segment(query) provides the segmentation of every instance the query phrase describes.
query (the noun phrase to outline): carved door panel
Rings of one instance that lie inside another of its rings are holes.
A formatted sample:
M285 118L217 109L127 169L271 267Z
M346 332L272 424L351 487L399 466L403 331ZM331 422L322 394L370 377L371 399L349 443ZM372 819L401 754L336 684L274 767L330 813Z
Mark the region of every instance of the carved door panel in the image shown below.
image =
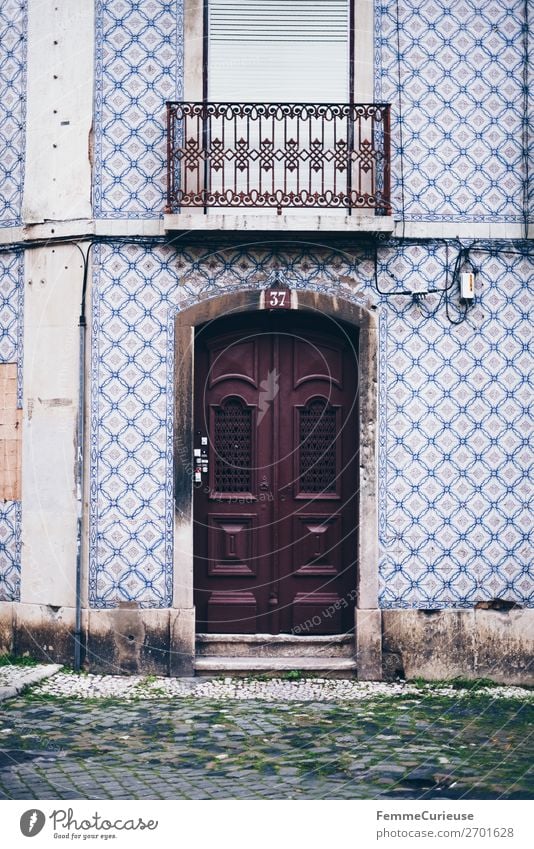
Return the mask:
M356 442L357 368L354 339L332 325L305 314L268 313L220 320L197 332L195 355L195 502L194 506L195 596L198 630L225 633L337 633L352 627L356 565L357 446Z
M340 633L354 626L355 589L356 585L358 473L357 454L357 364L355 343L350 337L304 328L282 339L280 393L288 402L281 407L280 428L279 495L277 517L280 554L280 575L277 611L280 631L304 634Z

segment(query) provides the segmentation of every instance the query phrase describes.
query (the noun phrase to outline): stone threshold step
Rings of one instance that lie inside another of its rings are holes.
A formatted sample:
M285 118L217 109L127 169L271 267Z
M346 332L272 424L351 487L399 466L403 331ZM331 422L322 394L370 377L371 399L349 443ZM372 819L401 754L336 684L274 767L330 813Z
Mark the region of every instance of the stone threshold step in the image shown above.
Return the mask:
M318 657L342 657L351 658L354 653L354 634L347 634L312 636L298 636L287 634L272 635L268 634L198 634L196 640L196 656L253 657Z
M292 671L297 671L322 677L353 677L356 673L356 664L354 658L342 657L322 657L296 656L290 657L211 656L207 657L197 657L194 662L196 675L218 675L222 674L240 676L260 674L266 674L272 677Z

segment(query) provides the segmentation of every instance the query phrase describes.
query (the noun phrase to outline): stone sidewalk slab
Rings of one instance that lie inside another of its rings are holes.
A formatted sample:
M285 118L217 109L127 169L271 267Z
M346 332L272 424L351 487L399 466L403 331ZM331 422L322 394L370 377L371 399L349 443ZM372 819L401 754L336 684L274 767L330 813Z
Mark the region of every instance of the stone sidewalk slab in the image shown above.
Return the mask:
M13 664L14 665L0 667L0 701L14 697L30 686L36 684L57 674L62 667L58 664L41 664L34 666L24 666Z

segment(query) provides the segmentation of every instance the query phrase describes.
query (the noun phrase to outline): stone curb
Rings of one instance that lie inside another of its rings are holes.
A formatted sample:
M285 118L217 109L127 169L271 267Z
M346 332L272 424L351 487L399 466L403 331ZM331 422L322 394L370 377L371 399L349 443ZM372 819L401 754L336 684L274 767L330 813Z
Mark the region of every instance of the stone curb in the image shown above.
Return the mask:
M0 686L0 702L13 697L17 695L29 686L35 684L56 674L63 667L59 664L51 664L49 665L40 667L36 669L32 668L21 668L19 678L16 682L6 686Z

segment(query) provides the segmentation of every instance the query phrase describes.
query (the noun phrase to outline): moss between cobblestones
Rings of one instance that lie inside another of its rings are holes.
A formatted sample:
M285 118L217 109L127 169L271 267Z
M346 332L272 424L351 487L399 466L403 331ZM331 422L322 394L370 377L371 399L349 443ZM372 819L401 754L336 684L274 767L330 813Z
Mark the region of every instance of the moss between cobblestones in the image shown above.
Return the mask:
M12 666L23 667L33 667L39 665L40 662L32 658L28 657L16 657L11 655L5 654L0 654L0 667Z
M77 670L69 666L63 666L60 671L61 673L74 676L87 677L91 674L87 670L83 669Z
M230 799L238 787L240 797L254 798L254 781L272 789L271 798L289 798L295 781L306 798L534 798L534 786L529 774L530 758L524 743L534 716L532 699L494 698L486 690L470 692L468 697L443 696L425 688L417 698L381 696L353 702L312 702L294 703L182 698L125 700L117 698L74 699L30 692L5 703L1 715L0 738L6 757L0 775L0 797L5 774L20 773L30 783L32 758L45 756L67 772L75 767L82 776L118 771L122 783L137 788L141 779L149 783L164 774L171 787L179 781L183 798L203 798L201 787L226 787ZM142 679L140 692L153 684L152 679ZM197 789L185 791L189 777ZM88 798L96 797L93 784Z
M24 700L30 703L53 703L66 705L75 702L84 705L102 706L103 707L124 704L124 699L109 697L85 697L82 699L74 699L71 697L44 692L40 692L38 687L29 687L24 693ZM9 704L13 703L10 700Z
M481 690L496 689L506 686L487 678L478 678L472 679L457 677L452 679L435 681L428 681L425 679L416 677L412 679L407 679L407 683L418 687L422 690L429 690L452 689L454 690L474 692ZM521 689L526 690L534 691L534 687L527 685L521 685Z

